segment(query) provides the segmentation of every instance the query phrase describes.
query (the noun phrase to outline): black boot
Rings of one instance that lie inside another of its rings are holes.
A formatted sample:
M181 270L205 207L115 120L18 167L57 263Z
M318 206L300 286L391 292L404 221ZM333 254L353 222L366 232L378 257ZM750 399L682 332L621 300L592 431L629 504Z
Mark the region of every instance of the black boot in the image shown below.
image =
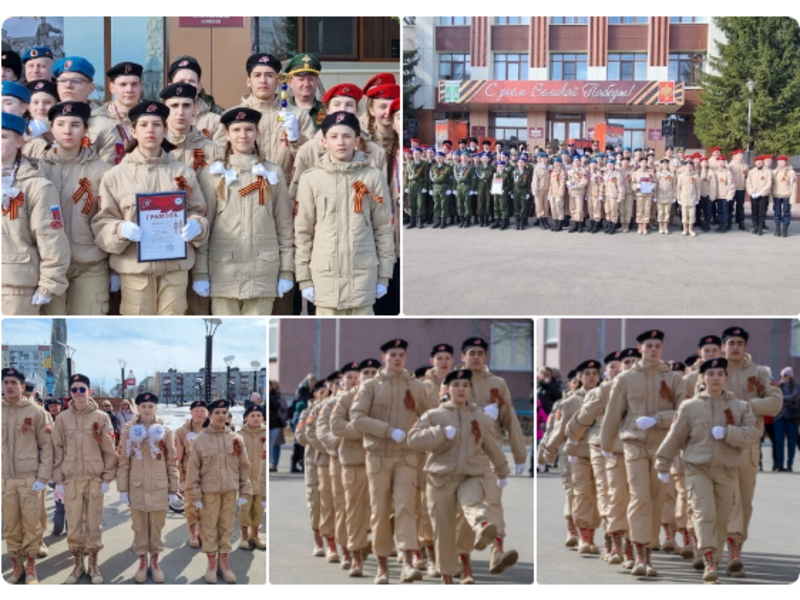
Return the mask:
M578 222L574 221L570 224L568 232L570 233L577 232L579 227L579 226Z
M744 223L744 220L738 220L738 226L740 231L747 231L747 229Z
M509 224L509 219L507 218L503 219L502 218L501 225L499 228L501 230L505 230L508 228Z
M592 226L591 233L595 233L599 232L599 231L601 224L600 222L593 222Z
M416 217L410 217L409 221L406 227L407 229L411 229L416 228Z
M781 230L781 237L788 237L788 231L789 223L782 223L780 228ZM778 229L777 225L775 229Z
M439 217L435 217L434 223L432 227L433 228L435 229L440 227L441 225L441 223Z
M719 223L715 231L719 233L723 233L726 231L726 227L724 222L719 222Z
M452 224L452 220L447 218L443 217L441 219L440 229L444 229L449 225L447 224Z
M462 222L461 227L465 228L469 228L470 226L472 217L468 216L462 219Z
M581 220L579 224L579 232L583 233L584 232L587 230L586 227L585 219L583 220Z
M757 234L758 236L762 236L763 234L763 224L761 223L759 223L757 227Z
M494 221L489 228L494 229L498 229L501 225L502 224L500 220L498 219Z
M782 234L781 229L781 225L783 224L776 223L774 236L777 237L781 237Z
M519 229L521 230L525 230L527 223L527 219L523 219L520 221L520 225Z
M424 228L424 224L425 218L421 216L417 218L417 226L419 229L423 229Z
M541 225L541 219L537 218L536 217L533 223L533 226Z
M612 235L615 234L616 230L616 223L611 223L608 230L608 233Z

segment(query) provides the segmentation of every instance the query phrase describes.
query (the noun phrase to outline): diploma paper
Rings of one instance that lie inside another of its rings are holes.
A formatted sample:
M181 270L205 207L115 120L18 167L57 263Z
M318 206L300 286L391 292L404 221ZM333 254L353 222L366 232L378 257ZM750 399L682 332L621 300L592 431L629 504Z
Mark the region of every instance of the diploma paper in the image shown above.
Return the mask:
M186 243L181 236L181 232L186 222L186 193L181 191L167 193L137 194L136 198L137 206L137 223L141 229L142 236L138 246L138 261L142 262L185 259L187 255Z

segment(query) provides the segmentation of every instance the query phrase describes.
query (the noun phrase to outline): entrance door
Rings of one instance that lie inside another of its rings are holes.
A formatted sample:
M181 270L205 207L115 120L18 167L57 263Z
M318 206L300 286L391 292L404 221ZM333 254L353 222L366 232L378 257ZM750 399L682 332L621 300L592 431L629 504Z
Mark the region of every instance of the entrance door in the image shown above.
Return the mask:
M585 115L581 114L568 115L556 114L548 115L548 141L554 141L563 142L568 139L585 139Z

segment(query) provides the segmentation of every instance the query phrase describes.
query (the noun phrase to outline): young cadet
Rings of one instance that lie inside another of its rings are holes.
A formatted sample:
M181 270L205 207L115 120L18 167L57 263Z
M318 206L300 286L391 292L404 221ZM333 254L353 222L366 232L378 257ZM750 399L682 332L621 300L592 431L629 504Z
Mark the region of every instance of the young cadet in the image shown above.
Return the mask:
M135 583L143 583L147 580L148 556L150 552L149 565L153 583L164 583L165 576L159 565L159 556L164 550L162 532L165 525L168 504L176 500L179 482L173 433L157 416L158 398L155 394L144 393L138 395L135 400L139 413L135 420L125 425L121 434L119 461L117 472L117 487L122 502L130 506L131 518L131 528L134 533L132 549L139 559L138 569L134 576Z
M262 450L266 442L267 429L264 423L264 407L252 404L244 410L244 422L238 433L243 439L250 466L250 480L253 492L247 497L247 502L239 508L239 521L241 529L241 540L237 548L247 550L253 548L266 549L266 545L259 535L259 530L264 517L262 502L267 498L259 491L259 477L265 461L262 455Z
M181 489L185 489L188 464L192 446L191 442L202 431L208 412L205 401L195 400L190 405L190 418L181 425L175 432L176 452L176 459ZM199 513L198 508L191 503L186 503L184 513L189 528L190 536L188 545L193 548L200 548Z
M105 72L109 82L108 86L110 92L113 96L113 100L98 106L92 111L92 116L104 117L112 121L117 129L117 134L125 146L132 141L131 128L131 123L128 113L135 106L141 102L143 87L141 78L143 71L142 65L127 61L116 64Z
M68 535L67 541L74 563L72 571L64 583L77 584L83 574L88 573L93 584L103 584L103 578L98 568L98 553L104 547L101 535L104 495L110 490L110 483L116 478L117 456L113 438L114 432L107 414L99 408L93 397L90 380L86 375L76 374L70 378L70 407L55 421L52 434L53 456L53 469L52 478L56 485L56 492L64 497ZM87 554L89 558L88 572L84 564L84 558Z
M459 227L464 228L468 228L474 215L474 209L472 199L472 195L475 184L475 169L471 163L471 159L468 153L464 152L459 155L459 163L452 165L452 179L456 189L456 195L458 207L458 214L460 221Z
M56 147L48 150L40 162L43 171L59 192L60 200L60 212L63 222L63 230L70 243L71 253L71 263L66 275L69 285L65 293L55 297L41 309L42 314L53 315L105 315L108 311L110 281L107 254L97 247L91 227L91 221L98 212L100 184L103 176L112 166L99 159L93 147L81 144L89 125L90 105L79 102L64 102L54 106L49 112L52 133L56 141Z
M475 175L477 186L477 208L476 212L480 226L485 227L489 225L489 216L492 211L492 205L491 186L495 171L494 167L490 165L491 155L487 151L480 154L481 165L476 168Z
M248 57L246 64L248 93L242 96L240 105L262 112L263 117L259 123L259 132L258 143L264 157L282 167L285 181L291 181L294 156L302 145L315 134L315 130L312 121L306 112L297 107L290 105L276 93L278 82L278 75L282 69L280 61L270 54L260 53Z
M715 232L723 233L731 229L731 207L734 201L735 189L735 183L733 175L727 167L726 158L723 154L717 157L717 166L714 171L717 180L716 185L717 197L715 201L716 211L716 215L719 225Z
M2 314L7 315L39 315L39 307L51 301L53 297L64 294L68 285L66 274L70 264L70 244L64 232L57 189L44 176L39 164L23 157L21 152L26 123L22 117L2 112L2 243L3 264L2 275Z
M405 169L406 173L406 189L409 199L409 210L410 220L407 228L424 228L426 179L427 175L427 166L424 160L422 160L422 148L415 148L412 153L412 162L406 165Z
M702 214L702 226L703 232L709 232L714 218L714 207L717 196L717 179L715 173L709 169L709 162L707 158L703 157L699 161L700 168L697 177L700 188L699 191L700 198L699 203L699 210Z
M183 315L187 308L188 272L195 264L195 250L206 242L209 232L208 221L205 216L206 204L193 170L173 157L168 151L173 147L165 138L169 108L158 102L142 102L129 111L134 139L121 163L106 173L101 182L99 203L100 209L91 222L98 248L110 254L110 267L120 275L121 295L120 313L124 315L148 314ZM185 191L186 224L181 231L181 238L187 243L185 259L138 262L138 245L142 236L141 228L136 223L137 214L136 193L158 193Z
M362 91L367 98L367 123L365 129L376 144L383 148L387 155L391 155L399 141L393 127L390 108L393 101L400 96L400 86L393 82L369 85L369 82Z
M515 226L516 230L524 230L525 226L528 222L528 217L530 210L531 172L528 167L527 160L528 159L521 155L517 162L517 167L512 174Z
M621 232L627 232L635 216L634 205L634 191L632 187L632 177L634 170L630 161L630 157L623 157L619 170L620 174L620 218Z
M625 195L625 189L624 176L617 170L616 161L610 158L606 162L606 168L603 176L605 191L604 209L606 218L606 226L603 231L608 234L614 234L620 221L620 211Z
M753 233L759 235L763 235L769 198L773 188L773 173L764 166L764 155L755 158L755 167L747 173L745 187L751 199L752 211ZM739 190L737 186L736 196L737 218L741 229L744 229L744 191L742 191L742 205L741 212L738 211L738 204Z
M749 175L749 167L744 161L744 149L739 149L731 152L731 160L728 167L734 178L734 182L735 192L734 197L736 216L736 220L741 231L746 231L744 206L745 198L746 183ZM753 221L754 229L756 229L757 211L753 211Z
M490 182L490 186L494 187L494 181L500 178L500 193L491 193L492 203L492 207L490 215L493 211L494 221L490 228L503 230L507 229L509 223L508 214L508 197L511 192L513 183L511 179L511 174L506 169L506 161L502 160L497 160L496 165L496 171L493 172Z
M95 72L95 68L89 61L81 57L74 56L63 58L56 62L53 68L53 76L57 85L58 96L61 102L71 101L89 103L89 98L95 89L93 79ZM118 131L116 122L101 114L93 114L89 120L88 138L92 146L96 151L100 159L113 165L119 163L124 156L125 144Z
M550 175L550 179L548 191L548 199L553 222L550 230L554 232L558 232L562 230L565 216L564 202L564 198L566 190L567 175L564 169L564 165L561 158L557 157L553 159L553 170Z
M315 407L321 400L327 392L324 380L320 380L313 387L313 397L309 400L309 404L300 414L295 432L299 443L305 447L304 454L304 478L306 486L306 498L311 528L314 536L314 543L313 556L325 557L325 550L322 537L320 533L320 497L319 480L316 462L316 450L309 440L306 434L306 425Z
M194 291L201 297L210 296L212 315L271 315L276 297L282 297L294 287L293 277L294 261L291 208L283 172L278 165L263 159L257 140L259 123L264 118L257 110L237 106L225 112L221 120L226 129L226 145L222 160L214 163L200 175L200 184L206 201L209 230L208 242L198 250L197 262L192 271Z
M31 82L37 80L51 80L53 76L54 59L52 50L45 46L34 46L26 50L21 57L21 61L24 69L26 82ZM5 63L5 56L2 61Z
M670 208L677 198L676 193L676 177L670 168L670 163L669 159L665 158L660 161L660 169L657 175L657 189L655 195L657 199L657 220L659 224L659 233L665 235L669 234Z
M693 237L696 235L694 231L695 215L695 207L699 203L700 185L697 175L694 170L691 159L687 159L684 168L680 171L676 177L675 195L680 205L683 228L682 235L689 235Z
M446 228L447 224L447 215L446 196L450 195L451 177L451 166L445 163L446 152L438 151L436 155L435 163L432 164L429 170L430 185L433 191L434 204L433 207L434 223L433 228Z
M225 129L220 120L222 109L213 105L213 98L206 96L209 101L204 98L203 88L201 80L202 74L202 68L196 60L188 56L181 56L170 65L167 78L170 84L185 83L194 86L197 91L195 112L193 116L193 126L208 139L219 145L224 145L225 139L224 135Z
M677 405L685 396L685 383L679 374L673 371L670 365L661 359L664 334L658 330L649 330L636 337L642 357L630 370L618 375L613 386L601 429L601 447L604 452L612 453L617 436L623 441L631 498L628 510L628 517L635 554L634 576L658 576L657 571L652 566L650 560L651 550L658 547L664 490L655 470L655 453L671 424Z
M28 108L32 121L29 121L29 129L32 130L40 126L48 130L39 137L48 145L52 143L52 135L49 130L49 121L48 114L50 109L59 102L57 89L55 83L49 80L35 80L28 83L27 87L31 94ZM32 155L26 152L27 157ZM34 119L37 123L32 123Z
M690 497L698 548L704 560L703 580L708 584L717 581L717 565L723 552L733 506L739 486L738 473L743 461L742 450L760 442L760 434L751 405L726 389L728 361L721 357L702 362L699 372L706 390L682 403L668 434L657 450L656 468L659 472L659 479L665 483L669 482L669 473L674 457L681 451L685 466L687 487L692 490ZM729 554L729 572L733 556Z
M291 105L298 107L307 113L313 123L315 130L320 130L323 119L326 115L325 102L316 99L316 93L322 66L316 55L305 53L296 55L290 59L284 68L284 72L288 77L288 86L292 89Z
M25 120L26 126L24 132L25 137L22 154L29 158L39 158L46 152L48 145L42 133L47 131L47 127L39 124L36 120L30 118L29 105L31 98L31 92L26 86L12 81L2 81L2 111L21 117ZM33 134L36 129L36 135Z
M600 229L603 213L603 207L606 203L605 180L601 169L597 159L593 158L589 160L588 182L586 189L586 196L588 207L588 215L590 223L589 233L597 233Z
M585 231L584 214L584 201L589 178L589 173L582 168L580 159L575 157L572 162L572 166L567 175L566 183L567 195L569 203L570 215L572 222L569 229L569 233Z
M427 387L405 369L407 342L402 339L394 339L381 346L383 366L375 377L361 384L351 410L354 429L363 434L372 513L371 520L373 547L378 558L378 569L375 584L389 584L387 559L394 546L390 516L394 513L394 537L405 560L400 581L409 582L421 579L423 574L413 565L414 552L419 550L415 513L418 454L406 443L407 433L416 422L430 408Z
M548 155L544 152L538 152L536 155L537 162L531 177L531 189L534 199L535 217L534 226L538 224L541 229L550 229L548 218L550 213L548 200L550 180L550 172L548 166Z
M788 156L782 155L777 157L777 167L772 173L772 190L775 227L775 236L788 237L788 230L791 220L791 205L797 203L797 174L789 164ZM761 221L763 231L765 226L766 216L766 207L759 206L763 217Z
M638 227L638 235L648 235L647 226L650 220L651 206L651 202L657 202L658 181L656 176L650 169L646 158L640 158L638 164L638 169L631 174L631 186L635 193L636 207L636 220Z
M316 305L317 315L371 315L376 299L386 294L388 281L392 276L395 259L394 240L390 214L383 201L390 198L386 176L370 165L368 156L356 149L356 140L360 133L358 119L349 112L337 112L326 115L322 128L326 151L318 167L307 170L300 181L297 197L298 213L295 219L295 273L304 298Z
M41 519L41 510L43 495L52 472L52 446L50 438L51 429L45 411L31 399L23 397L25 375L13 367L2 369L2 383L3 389L2 412L3 433L2 438L2 492L3 496L2 509L3 534L12 566L11 574L6 581L11 584L17 584L24 575L26 584L39 584L36 569L36 558L44 530Z
M747 539L750 521L753 510L753 500L760 455L760 440L763 436L765 416L775 417L783 407L783 394L780 387L773 385L769 367L755 364L747 351L750 334L739 326L733 326L726 329L722 335L723 351L728 362L725 389L732 392L735 398L743 400L750 404L755 415L758 428L758 436L755 441L742 448L742 462L739 472L739 485L733 510L728 527L728 545L729 557L727 567L728 574L734 577L746 577L741 556L742 546Z
M181 83L167 85L158 95L170 111L167 121L167 130L166 139L176 147L171 152L172 156L179 160L194 170L198 178L205 169L222 155L222 148L209 139L198 129L193 124L197 108L197 89L191 84ZM223 125L222 131L226 130Z
M480 463L488 459L496 476L496 484L500 489L507 485L507 477L510 472L505 456L497 439L492 419L474 403L470 402L472 371L461 368L448 374L444 381L450 401L425 413L409 432L408 446L419 451L430 452L425 468L428 478L426 493L431 506L438 566L444 584L452 584L460 558L464 569L461 583L474 583L467 554L457 558L456 541L457 506L462 508L464 516L475 533L476 544L486 547L497 535L497 525L491 521L484 499L486 494L483 481L484 470Z

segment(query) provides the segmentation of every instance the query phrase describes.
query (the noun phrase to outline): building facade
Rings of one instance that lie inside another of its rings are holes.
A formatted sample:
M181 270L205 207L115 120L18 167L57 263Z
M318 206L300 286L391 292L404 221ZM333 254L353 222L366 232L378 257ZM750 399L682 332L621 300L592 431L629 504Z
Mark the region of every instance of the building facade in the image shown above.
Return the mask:
M266 371L263 367L257 370L234 367L230 369L230 379L227 371L211 371L211 399L227 398L240 403L249 398L253 392L257 392L264 396L264 387ZM204 398L204 374L202 370L195 372L178 371L174 368L164 372L157 372L152 383L153 390L163 402L171 404L188 404L195 400ZM226 395L226 385L229 391Z
M699 101L698 72L708 67L708 56L715 51L714 40L721 36L710 17L415 17L404 21L404 50L417 49L420 60L413 83L421 85L415 96L415 106L422 106L410 126L424 142L439 141L457 128L452 124L467 121L469 136L541 146L574 140L580 148L598 135L602 143L654 148L659 156L667 144L697 150L701 145L693 134L693 112Z
M2 368L14 367L26 375L26 380L33 383L40 392L52 393L55 383L55 378L52 366L51 345L2 345Z

